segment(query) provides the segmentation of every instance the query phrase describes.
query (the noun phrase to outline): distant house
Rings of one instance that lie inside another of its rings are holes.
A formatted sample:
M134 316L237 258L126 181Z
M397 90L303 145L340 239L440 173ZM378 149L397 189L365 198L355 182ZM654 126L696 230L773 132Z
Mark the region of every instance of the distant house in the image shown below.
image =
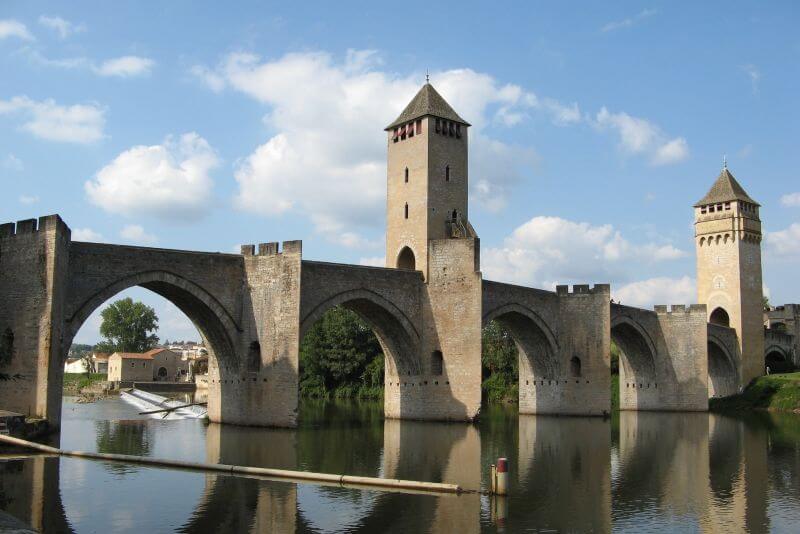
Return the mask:
M81 358L69 358L65 361L64 372L67 373L83 373L87 372L86 366L86 362Z
M156 348L144 354L151 356L153 363L153 371L152 380L157 381L167 381L172 382L187 381L189 376L189 362L183 359L181 355L169 349L161 348Z
M108 358L108 380L113 382L124 381L153 381L153 357L147 353L125 353L115 352Z
M104 374L108 374L108 365L110 354L103 352L93 352L91 358L93 368L92 372L97 373Z

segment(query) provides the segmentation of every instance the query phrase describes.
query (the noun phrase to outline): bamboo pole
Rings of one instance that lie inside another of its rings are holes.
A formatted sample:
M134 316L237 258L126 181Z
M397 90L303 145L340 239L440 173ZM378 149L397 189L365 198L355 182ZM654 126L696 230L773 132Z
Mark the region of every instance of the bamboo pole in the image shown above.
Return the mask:
M403 491L429 493L460 494L466 490L454 484L426 482L333 474L220 464L157 459L140 456L117 454L64 450L10 436L0 435L0 442L42 452L47 454L71 457L142 464L157 467L168 467L199 471L211 471L240 476L256 476L273 479L303 483L330 484L348 487L360 487L371 489L389 491Z

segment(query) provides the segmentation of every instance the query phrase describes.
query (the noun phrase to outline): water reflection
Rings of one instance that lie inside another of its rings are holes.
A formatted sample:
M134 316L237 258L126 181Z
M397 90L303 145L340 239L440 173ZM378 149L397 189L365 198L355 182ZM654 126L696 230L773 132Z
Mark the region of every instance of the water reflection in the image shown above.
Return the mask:
M262 429L200 424L196 421L94 421L65 419L63 441L68 448L83 448L212 462L457 483L470 490L488 486L486 467L496 456L507 455L512 465L511 490L504 521L492 516L494 501L476 494L448 497L369 491L141 467L131 472L109 470L110 463L39 457L0 461L0 508L45 532L134 532L149 531L208 532L337 532L620 531L793 531L800 516L800 417L765 414L736 418L705 414L621 413L618 419L520 416L509 410L487 410L480 425L446 424L381 419L380 407L329 404L304 404L305 423L296 430ZM101 414L103 405L92 408ZM71 435L70 427L82 435Z
M518 490L524 497L524 503L512 501L511 506L524 506L527 513L525 523L540 528L561 531L594 531L607 532L611 529L610 458L610 423L599 418L552 417L519 415L519 486Z

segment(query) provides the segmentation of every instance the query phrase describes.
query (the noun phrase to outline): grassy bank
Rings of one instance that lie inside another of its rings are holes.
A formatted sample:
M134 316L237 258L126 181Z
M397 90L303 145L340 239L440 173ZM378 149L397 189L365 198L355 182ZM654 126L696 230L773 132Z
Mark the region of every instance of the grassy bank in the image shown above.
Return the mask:
M756 379L740 394L724 398L709 399L709 409L715 411L746 410L750 409L775 411L796 412L800 413L800 372L793 372L760 377Z
M85 389L99 384L107 380L107 375L96 373L91 374L81 373L64 373L63 390L66 395L78 395Z

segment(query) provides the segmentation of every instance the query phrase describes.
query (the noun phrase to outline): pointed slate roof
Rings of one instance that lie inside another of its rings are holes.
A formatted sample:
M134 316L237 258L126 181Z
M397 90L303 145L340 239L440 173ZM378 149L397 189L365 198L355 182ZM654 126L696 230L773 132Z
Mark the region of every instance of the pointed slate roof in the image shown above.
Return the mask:
M419 91L394 122L385 128L385 130L390 130L400 125L428 115L449 120L469 126L471 125L460 117L444 99L433 87L430 83L426 83Z
M693 206L698 207L705 205L731 201L740 200L751 203L756 205L760 205L749 196L726 167L725 167L707 194Z

